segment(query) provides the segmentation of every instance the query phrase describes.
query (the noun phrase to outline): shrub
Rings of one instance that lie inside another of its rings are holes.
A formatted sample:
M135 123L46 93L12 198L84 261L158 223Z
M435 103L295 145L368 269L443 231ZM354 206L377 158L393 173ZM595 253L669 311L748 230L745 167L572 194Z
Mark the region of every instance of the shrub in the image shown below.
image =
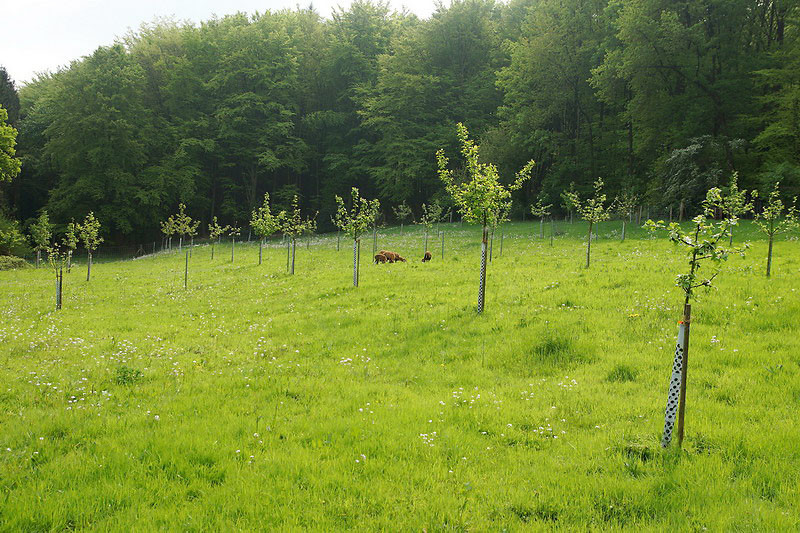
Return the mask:
M14 256L0 255L0 271L20 269L29 267L29 264L23 259L19 257Z

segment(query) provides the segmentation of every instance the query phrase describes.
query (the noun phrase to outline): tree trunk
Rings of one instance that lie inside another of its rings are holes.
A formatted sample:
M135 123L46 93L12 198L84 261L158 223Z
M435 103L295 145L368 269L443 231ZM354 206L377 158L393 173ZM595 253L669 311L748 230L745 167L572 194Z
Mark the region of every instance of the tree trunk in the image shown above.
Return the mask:
M296 246L296 240L294 237L292 240L292 248L291 263L291 267L290 274L293 275L295 270L295 266Z
M56 309L59 310L62 308L62 301L63 279L63 271L60 267L59 270L56 274Z
M768 254L767 267L766 276L769 277L771 276L771 267L773 248L773 234L769 234Z
M232 237L231 240L231 261L233 264L234 260L234 255L235 241L235 237Z
M481 260L480 273L479 289L477 311L479 314L483 312L485 300L486 267L487 249L488 227L484 224L482 232Z
M92 254L89 250L88 254L87 267L87 283L90 279L90 275L92 263Z
M36 261L36 268L39 268L41 260L41 250L37 250Z
M590 255L592 236L592 230L593 224L590 220L589 227L588 238L587 242L586 263L586 268L588 269L590 265Z
M491 234L489 242L489 262L492 262L493 254L493 243L494 229L495 231L494 225L491 230Z
M290 257L291 251L290 242L287 238L286 240L287 248L287 272L289 272L290 268Z
M183 250L182 249L182 236L180 236L179 239L179 251Z
M626 224L624 220L622 222L622 231L621 238L622 242L624 242L626 234Z
M259 242L259 248L258 265L260 266L262 263L262 253L263 243L263 239L260 239Z
M427 226L425 230L424 241L424 253L428 251L428 230Z
M359 271L358 271L360 255L360 239L354 239L353 252L353 283L354 287L358 287L359 277Z
M214 256L214 245L212 240L211 249L211 259L213 262Z
M71 271L71 263L72 251L71 249L68 253L68 267L67 269L69 274ZM154 254L155 252L155 244L154 246Z
M544 238L543 237L543 217L541 217L540 220L540 239Z

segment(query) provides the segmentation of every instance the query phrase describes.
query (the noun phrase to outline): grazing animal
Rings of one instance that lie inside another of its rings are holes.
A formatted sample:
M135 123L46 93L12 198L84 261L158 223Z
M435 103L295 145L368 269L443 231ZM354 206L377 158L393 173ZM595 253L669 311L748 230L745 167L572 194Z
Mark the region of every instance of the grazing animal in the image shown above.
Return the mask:
M399 261L406 262L406 259L394 252L385 250L381 250L380 253L386 256L387 260L391 263L393 263Z
M385 263L387 262L387 258L384 254L380 253L379 253L374 256L374 263L376 264L381 263Z
M432 258L431 252L430 251L426 251L422 260L422 262L427 262L431 260Z

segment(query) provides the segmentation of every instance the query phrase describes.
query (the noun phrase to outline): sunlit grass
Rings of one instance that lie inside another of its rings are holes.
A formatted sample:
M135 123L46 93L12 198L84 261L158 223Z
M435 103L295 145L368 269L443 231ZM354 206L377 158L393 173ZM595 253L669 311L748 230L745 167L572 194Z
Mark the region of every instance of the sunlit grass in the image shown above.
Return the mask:
M0 273L0 530L124 529L423 529L629 529L790 530L800 528L800 335L800 247L795 240L776 243L772 280L765 279L766 244L757 239L745 259L733 257L725 265L716 290L702 296L693 307L685 452L661 451L659 441L682 297L672 281L687 263L680 251L629 226L625 243L618 240L619 222L601 223L590 270L583 269L585 225L558 223L555 240L538 239L539 223L512 224L504 230L502 257L496 233L484 315L476 316L480 229L445 224L445 261L440 260L440 242L431 237L432 263L422 264L423 238L420 228L382 230L377 246L402 253L409 263L371 265L371 238L363 240L360 288L352 288L352 246L344 237L337 253L335 233L298 246L295 276L286 275L286 249L277 242L265 248L263 265L257 266L258 245L237 245L235 264L224 242L211 262L208 246L192 248L188 290L183 289L184 255L166 253L131 261L95 264L88 284L83 264L65 276L64 310L54 311L54 279L47 269ZM758 237L747 224L737 230L737 240Z

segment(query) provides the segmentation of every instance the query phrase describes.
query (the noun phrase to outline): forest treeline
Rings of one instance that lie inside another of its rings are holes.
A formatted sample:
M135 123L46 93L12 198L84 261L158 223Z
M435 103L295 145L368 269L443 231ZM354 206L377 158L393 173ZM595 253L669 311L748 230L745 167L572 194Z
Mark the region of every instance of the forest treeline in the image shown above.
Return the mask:
M655 209L680 208L695 213L710 186L725 186L735 170L741 187L763 189L778 180L786 196L800 193L800 45L797 0L539 0L455 0L424 20L380 2L358 0L326 17L312 9L233 15L194 24L160 21L148 25L54 73L43 74L17 90L8 75L0 76L0 101L17 131L17 153L23 164L19 177L1 185L3 211L26 224L45 207L54 223L64 224L93 210L111 242L151 240L160 233L159 224L183 202L195 219L245 225L267 191L279 209L298 194L304 211L319 211L319 227L328 227L337 195L346 196L354 185L367 197L379 197L386 219L392 220L391 207L406 202L418 216L422 202L448 202L436 170L436 149L458 156L455 122L463 122L479 140L483 159L495 162L507 182L530 159L536 160L532 178L515 196L513 216L518 219L539 196L559 207L563 190L588 191L601 176L611 195L629 193Z

